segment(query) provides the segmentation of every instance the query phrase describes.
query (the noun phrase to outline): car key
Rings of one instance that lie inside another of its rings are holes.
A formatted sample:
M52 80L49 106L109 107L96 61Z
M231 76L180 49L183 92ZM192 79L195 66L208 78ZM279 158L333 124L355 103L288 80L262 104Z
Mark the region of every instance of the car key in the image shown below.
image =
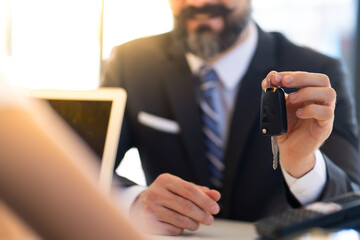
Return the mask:
M279 159L279 150L277 140L277 136L271 136L272 153L273 155L273 169L276 170L278 165Z
M269 87L265 89L262 93L261 100L260 121L260 125L261 133L265 135L271 136L271 140L273 157L273 169L275 170L277 169L279 154L279 150L277 142L277 136L287 133L287 118L285 98L284 90L280 87L271 87L270 84L271 75L269 78Z

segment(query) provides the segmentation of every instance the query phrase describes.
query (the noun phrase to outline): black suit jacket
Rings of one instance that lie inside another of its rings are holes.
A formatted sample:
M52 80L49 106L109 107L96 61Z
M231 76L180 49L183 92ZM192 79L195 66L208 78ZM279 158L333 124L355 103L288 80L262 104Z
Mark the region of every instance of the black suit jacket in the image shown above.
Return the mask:
M354 110L354 102L349 90L348 81L339 62L306 48L301 48L292 44L279 33L266 33L259 29L259 39L257 48L247 72L241 81L232 120L225 157L224 187L220 204L222 208L220 216L226 218L253 221L272 213L287 209L294 200L287 188L280 169L273 171L270 138L259 133L259 111L261 91L261 82L269 71L303 71L323 73L328 75L337 93L337 101L334 127L331 135L321 148L326 162L328 179L321 199L353 190L360 182L360 167L357 146L357 127ZM138 147L147 182L150 185L160 173L170 173L197 184L210 186L201 133L198 104L195 99L195 82L181 49L175 46L170 33L136 40L114 48L104 73L102 86L124 87L128 94L128 99L116 164L117 167L128 148ZM144 112L178 122L181 132L177 134L160 131L141 124L138 120L138 112Z

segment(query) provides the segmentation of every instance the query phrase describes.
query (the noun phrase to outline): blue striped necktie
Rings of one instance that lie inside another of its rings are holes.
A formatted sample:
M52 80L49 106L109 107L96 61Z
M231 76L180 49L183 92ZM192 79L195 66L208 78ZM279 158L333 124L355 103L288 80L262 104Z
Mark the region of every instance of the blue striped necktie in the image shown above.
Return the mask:
M214 102L214 94L216 83L218 79L217 75L213 69L205 65L201 67L199 71L200 85L200 97L199 101L200 107L200 114L202 126L202 130L205 146L205 150L206 158L209 164L210 180L214 188L218 189L222 189L222 181L224 166L223 160L224 156L223 149L223 140L222 135L220 129L219 120L220 122L219 114L216 110Z

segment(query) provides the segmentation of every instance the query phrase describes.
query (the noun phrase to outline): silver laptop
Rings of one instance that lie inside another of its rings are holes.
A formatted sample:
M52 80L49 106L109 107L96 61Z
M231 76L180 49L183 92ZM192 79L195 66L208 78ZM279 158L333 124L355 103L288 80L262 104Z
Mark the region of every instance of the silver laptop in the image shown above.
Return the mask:
M99 184L102 189L106 192L110 191L114 168L114 164L116 156L121 129L126 99L126 94L124 90L120 88L100 88L93 90L63 90L27 89L25 93L31 97L39 98L46 100L49 104L93 150L102 160L101 164Z

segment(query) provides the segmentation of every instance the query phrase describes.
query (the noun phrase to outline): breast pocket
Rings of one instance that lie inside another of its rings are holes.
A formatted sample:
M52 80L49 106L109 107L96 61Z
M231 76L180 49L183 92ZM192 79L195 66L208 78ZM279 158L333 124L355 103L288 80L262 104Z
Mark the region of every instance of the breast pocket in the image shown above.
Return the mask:
M138 120L141 124L154 129L158 131L165 132L165 133L178 134L180 133L180 127L178 123L176 121L164 118L148 113L142 111L138 113Z

